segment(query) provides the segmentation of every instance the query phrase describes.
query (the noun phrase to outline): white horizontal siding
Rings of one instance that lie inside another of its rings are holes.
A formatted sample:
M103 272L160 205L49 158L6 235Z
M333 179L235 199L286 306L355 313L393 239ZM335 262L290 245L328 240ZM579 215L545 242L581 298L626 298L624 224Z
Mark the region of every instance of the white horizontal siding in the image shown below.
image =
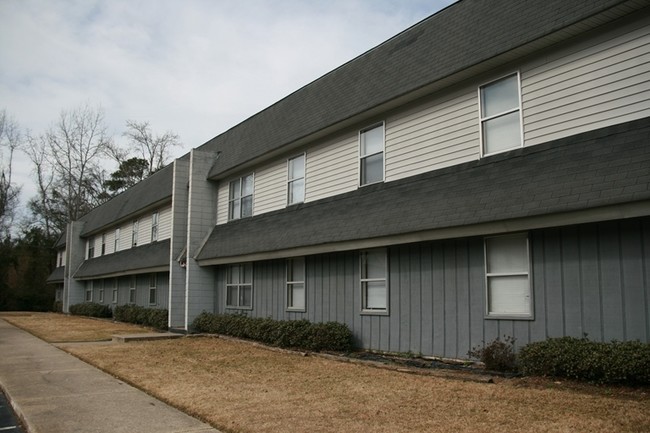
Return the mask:
M309 202L354 190L358 187L358 132L351 132L346 135L319 145L307 151L305 187L305 202Z
M115 235L114 230L110 230L112 231L105 232L105 254L111 254L115 252L114 249L114 243Z
M221 182L219 186L218 195L217 218L217 224L223 224L228 222L228 210L229 188L229 182Z
M391 181L479 158L479 138L477 92L475 88L470 88L441 99L437 99L388 118L386 124L386 180Z
M254 201L253 214L256 215L275 210L284 208L286 204L287 163L285 159L274 163L272 165L266 166L255 172L255 180Z
M169 239L171 238L171 232L172 210L171 206L160 209L158 239L159 241Z
M151 242L151 237L152 217L150 212L140 217L138 236L138 246L142 246Z
M125 250L131 248L132 240L132 235L133 219L121 225L120 236L120 251Z
M646 25L640 28L638 23L631 27L618 28L615 33L601 35L595 42L585 43L558 53L547 59L529 64L522 68L522 99L524 123L524 139L526 145L532 145L623 122L650 116L650 28L646 19Z

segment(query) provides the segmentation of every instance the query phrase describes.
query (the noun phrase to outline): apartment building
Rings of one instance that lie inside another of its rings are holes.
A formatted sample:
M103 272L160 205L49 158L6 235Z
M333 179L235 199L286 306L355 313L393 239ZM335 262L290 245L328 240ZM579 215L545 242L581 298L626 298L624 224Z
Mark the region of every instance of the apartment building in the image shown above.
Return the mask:
M644 1L558 1L535 2L462 0L435 14L295 92L173 162L169 166L68 226L65 242L59 245L65 264L51 279L63 283L64 309L77 302L133 303L168 308L170 327L188 331L194 317L204 311L280 319L343 322L351 328L361 348L463 358L471 347L504 336L514 337L520 345L550 337L588 335L592 340L650 340L650 6Z

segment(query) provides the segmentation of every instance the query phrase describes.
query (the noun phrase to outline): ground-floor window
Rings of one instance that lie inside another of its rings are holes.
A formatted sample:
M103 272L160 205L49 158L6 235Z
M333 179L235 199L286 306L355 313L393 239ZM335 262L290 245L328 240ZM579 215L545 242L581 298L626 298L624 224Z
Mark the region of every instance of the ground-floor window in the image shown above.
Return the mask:
M103 284L102 286L99 290L98 302L101 303L105 302L104 301L104 291Z
M530 318L532 314L532 300L529 273L530 264L528 238L527 233L498 236L485 238L485 257L487 300L487 317L515 317Z
M136 278L137 277L133 276L130 278L129 297L129 303L134 304L136 303Z
M62 301L63 289L56 289L55 294L55 301L59 302Z
M233 308L252 308L252 264L248 263L246 264L228 265L226 284L226 307Z
M93 298L93 281L88 281L86 284L85 298L85 302L92 302Z
M287 309L290 310L305 311L305 262L304 258L293 258L286 261L286 270L287 280L286 284L287 288Z
M116 277L113 282L112 297L112 303L116 304L118 301L118 281Z
M149 294L149 305L153 305L157 304L157 276L154 272L150 275Z
M360 276L362 304L362 312L367 313L388 313L388 285L387 281L388 265L387 253L386 249L374 249L372 250L362 251L360 255Z

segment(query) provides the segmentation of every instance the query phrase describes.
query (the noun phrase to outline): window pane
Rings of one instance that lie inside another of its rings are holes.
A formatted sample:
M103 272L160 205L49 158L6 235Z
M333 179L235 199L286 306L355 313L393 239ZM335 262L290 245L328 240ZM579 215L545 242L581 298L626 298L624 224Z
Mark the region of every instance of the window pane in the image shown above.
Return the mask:
M366 309L387 309L387 294L386 285L383 281L381 282L368 282L362 283L365 285L366 297Z
M291 260L292 266L292 276L291 274L292 279L290 281L305 281L304 270L304 258L296 258Z
M380 152L383 152L384 143L383 142L383 126L378 126L378 127L362 132L360 138L361 144L360 142L361 147L360 151L362 157L368 155Z
M304 179L299 179L293 181L289 183L289 204L300 203L304 201Z
M362 278L372 279L377 278L386 278L386 254L385 250L371 250L364 253L365 255L365 270L364 268L365 275L362 276Z
M229 193L229 199L232 200L236 198L240 197L240 180L238 179L230 182Z
M520 120L519 112L518 111L483 122L483 130L484 150L486 154L492 153L518 147L521 145Z
M502 277L488 277L489 303L489 314L519 314L526 315L530 314L530 290L528 276L506 276Z
M253 216L252 215L252 203L253 201L252 196L246 196L241 199L241 218Z
M249 175L242 178L242 188L241 197L251 195L253 194L253 175Z
M482 117L489 117L519 107L518 84L517 76L514 75L485 86L481 90L481 105Z
M241 282L243 283L250 284L252 283L252 265L250 264L245 264L247 265L242 265L243 271L243 278Z
M305 291L304 284L300 283L292 284L290 288L290 302L289 307L294 308L300 309L304 309L305 305Z
M230 284L238 284L240 281L240 267L237 265L233 265L228 268L228 276L227 283Z
M361 160L361 184L363 185L376 182L379 182L383 180L383 152L375 155L367 157Z
M488 273L514 273L523 272L527 273L529 268L527 246L527 236L504 236L486 239L487 261L487 269Z
M300 156L289 160L289 179L291 180L304 177L304 155Z
M227 286L227 288L226 305L231 306L237 306L238 294L238 286Z
M252 287L247 285L245 286L240 286L240 306L244 307L248 307L252 306Z
M239 199L237 199L231 202L230 201L229 215L230 219L236 219L240 218L240 203Z
M149 303L152 304L156 304L157 300L156 291L157 293L156 289L150 289L149 294Z

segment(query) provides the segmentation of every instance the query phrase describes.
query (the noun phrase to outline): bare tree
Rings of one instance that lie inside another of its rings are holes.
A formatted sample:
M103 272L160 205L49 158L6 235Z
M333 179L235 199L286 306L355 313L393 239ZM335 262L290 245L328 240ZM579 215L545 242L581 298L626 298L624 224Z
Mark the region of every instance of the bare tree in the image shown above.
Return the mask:
M21 142L21 134L17 123L7 113L5 108L0 113L0 235L4 238L10 237L10 232L14 217L20 191L20 188L12 182L13 159L16 150L19 149Z
M56 124L43 135L36 137L30 137L28 154L35 165L40 197L30 203L31 210L39 214L47 231L51 230L62 231L68 221L76 220L106 198L105 190L103 184L105 173L101 163L111 144L111 138L104 123L103 109L84 106L68 111L62 111Z
M129 139L129 142L137 148L138 157L148 162L148 175L156 171L165 166L169 158L169 154L172 147L180 145L179 136L171 131L165 132L162 136L158 135L154 137L150 128L149 122L138 122L130 120L126 121L127 130L123 135ZM122 163L127 158L123 158L117 162Z

